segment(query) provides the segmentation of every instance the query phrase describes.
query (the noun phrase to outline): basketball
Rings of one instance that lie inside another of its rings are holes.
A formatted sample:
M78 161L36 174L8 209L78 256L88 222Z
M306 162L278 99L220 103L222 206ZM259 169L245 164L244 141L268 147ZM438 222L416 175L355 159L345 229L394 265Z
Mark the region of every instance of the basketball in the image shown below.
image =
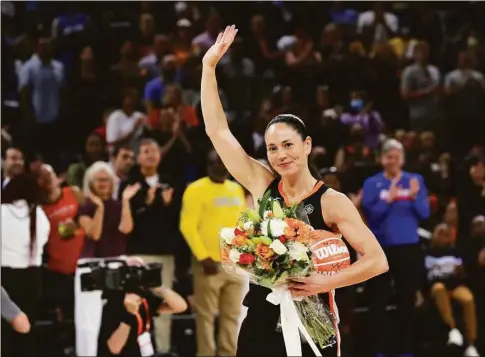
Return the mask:
M319 230L314 232L313 242L310 247L312 254L312 258L317 272L325 275L334 274L350 266L350 255L347 247L343 240L335 233Z

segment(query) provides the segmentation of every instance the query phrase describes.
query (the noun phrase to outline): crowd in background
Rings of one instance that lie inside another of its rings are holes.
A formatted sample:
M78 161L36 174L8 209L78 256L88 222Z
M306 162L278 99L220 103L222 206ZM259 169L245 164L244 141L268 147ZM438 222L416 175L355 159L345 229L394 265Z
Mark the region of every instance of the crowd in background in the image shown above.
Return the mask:
M271 118L283 112L301 116L312 136L313 149L310 159L328 185L347 194L369 222L373 220L363 183L381 170L382 143L393 137L403 148L405 170L423 178L413 189L424 193L430 212L418 218L422 251L434 251L444 240L465 268L459 286L466 286L468 291L454 294L463 307L456 315L470 320L470 310L478 319L478 337L485 341L485 107L485 8L483 2L420 3L268 2L179 2L63 3L28 1L20 3L2 2L2 193L2 241L16 230L3 216L3 206L20 199L40 203L43 210L37 221L38 242L48 242L32 256L5 258L6 245L2 242L2 276L8 267L44 266L39 276L28 276L31 286L12 291L1 281L13 301L30 316L38 316L39 309L53 311L59 325L74 316L75 275L80 259L108 257L127 254L140 256L147 262L163 262L163 281L191 301L191 251L179 228L182 199L187 185L208 174L206 157L212 147L205 134L200 105L201 58L224 25L235 23L240 30L233 46L217 68L220 96L232 130L246 151L256 159L265 160L264 129ZM445 300L449 286L431 286L423 270L423 281L408 300L417 312L437 306L441 316L433 319L455 331L457 326ZM345 338L361 341L352 312L369 305L364 284L342 293L342 333ZM159 317L155 325L159 353L182 352L176 338L170 338L170 318ZM419 349L435 349L447 342L423 332ZM25 178L9 188L9 182L27 172L34 174L38 192L26 192L32 183ZM464 338L485 354L485 347L468 329ZM15 206L9 215L14 221L24 208ZM459 344L459 336L450 334L448 342ZM36 283L44 285L41 297L34 288ZM36 306L24 299L38 299Z

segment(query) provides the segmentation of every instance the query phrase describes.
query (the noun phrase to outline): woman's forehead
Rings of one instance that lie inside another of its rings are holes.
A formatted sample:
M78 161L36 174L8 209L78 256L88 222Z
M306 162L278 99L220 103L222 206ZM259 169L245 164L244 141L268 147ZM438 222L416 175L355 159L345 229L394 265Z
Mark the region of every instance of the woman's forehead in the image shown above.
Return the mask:
M287 125L282 123L278 123L269 127L265 134L266 143L267 145L272 144L278 144L290 140L294 140L298 133L294 129Z

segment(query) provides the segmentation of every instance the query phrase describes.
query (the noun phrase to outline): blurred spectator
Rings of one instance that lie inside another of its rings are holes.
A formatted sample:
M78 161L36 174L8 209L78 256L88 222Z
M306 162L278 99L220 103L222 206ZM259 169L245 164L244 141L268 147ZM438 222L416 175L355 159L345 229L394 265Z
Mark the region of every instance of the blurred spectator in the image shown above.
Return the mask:
M24 154L19 148L12 147L7 149L5 155L5 159L2 164L2 191L8 183L15 177L23 173L25 169Z
M350 96L349 110L340 116L340 120L343 124L348 125L358 124L363 127L364 133L364 144L372 150L376 149L379 143L379 137L383 130L383 123L379 113L372 109L372 103L367 101L367 95L365 92L353 91Z
M357 32L363 34L368 33L372 43L384 42L392 38L399 28L399 23L398 19L394 14L385 11L386 2L374 2L373 9L362 13L358 16L357 23Z
M160 75L147 82L144 89L144 100L148 115L154 115L153 112L161 107L163 97L167 86L180 81L181 77L177 70L175 56L171 55L164 56L160 62L161 70Z
M427 43L423 42L419 42L414 48L414 56L415 62L405 68L402 74L401 85L402 98L408 102L410 125L411 130L419 131L436 129L435 128L439 113L439 93L441 89L440 85L441 83L440 72L438 68L428 63L429 55L429 47Z
M177 64L184 66L192 54L192 23L187 18L182 18L177 21L176 26L175 38L173 44L173 52L177 60Z
M159 169L161 154L157 142L151 139L143 139L140 144L137 162L139 166L134 169L127 179L120 187L121 193L127 185L133 185L138 183L141 187L130 202L133 215L134 225L129 244L129 253L139 256L148 263L159 263L163 264L162 281L167 288L172 288L175 267L174 260L174 252L179 235L177 227L180 202L181 188ZM159 353L166 353L170 352L171 322L167 316L159 316L155 322L156 345Z
M115 98L119 98L118 95L123 95L123 90L129 87L133 87L139 90L143 89L143 81L142 74L138 65L133 42L129 40L125 40L120 49L120 59L115 65L111 67L111 75L113 78L113 82L111 85Z
M50 225L48 219L40 206L40 188L32 175L25 173L13 178L2 192L2 256L1 265L2 285L13 300L31 321L36 321L41 293L41 273L42 255L44 251L44 246L48 240ZM12 357L19 356L31 357L35 355L36 336L32 330L26 334L20 334L9 328L2 328L2 356Z
M155 20L153 15L149 13L142 13L139 18L139 38L138 45L139 43L138 52L138 57L143 57L147 56L151 52L156 30L156 25Z
M463 183L457 189L457 202L459 215L460 231L458 236L465 238L469 232L469 223L476 215L485 215L485 159L478 157L471 157L468 162L468 169L463 179Z
M160 76L160 64L165 56L171 54L171 40L168 36L161 34L155 36L154 41L154 49L153 53L151 53L140 59L139 63L139 67L146 73L145 78L151 79Z
M192 41L192 45L198 49L199 53L203 53L213 45L216 41L218 35L221 29L221 19L218 13L214 11L211 11L208 16L205 25L205 31L196 36Z
M84 264L92 258L105 258L126 255L128 235L133 230L133 220L129 201L139 189L139 185L129 185L124 188L121 195L122 201L112 199L112 197L116 182L114 174L109 164L100 161L95 163L87 170L84 180L83 191L87 200L79 209L77 215L78 224L84 231L87 238L84 243L81 259L77 263L78 267L75 277L75 307L76 341L77 354L87 356L96 355L99 328L101 321L102 306L101 291L95 291L81 292L81 286L80 277Z
M116 145L129 145L133 150L137 150L139 142L142 138L143 128L145 124L145 115L142 113L136 110L138 99L137 93L135 89L131 88L125 91L120 109L112 112L108 118L106 128L106 137L111 153Z
M88 170L84 179L84 193L88 201L81 206L78 212L77 217L79 224L84 230L87 236L90 240L85 242L83 250L83 257L94 257L98 258L119 256L127 253L127 235L133 230L133 220L129 201L136 194L140 188L138 184L130 185L125 186L123 190L120 194L121 201L112 198L116 183L115 175L110 165L100 161L93 164Z
M195 127L199 125L199 120L196 114L195 110L193 106L187 104L183 99L183 91L181 86L177 84L172 84L167 86L165 93L162 100L162 105L165 107L171 107L175 108L175 113L179 116L181 121L185 127L190 128Z
M71 186L76 186L82 190L83 185L84 177L86 171L92 163L102 160L106 157L106 153L105 142L101 136L97 133L91 133L87 138L85 143L84 154L81 161L76 163L71 164L68 168L67 173L67 184Z
M112 197L116 199L120 197L119 192L119 188L121 183L127 179L130 172L133 167L134 163L135 156L133 151L130 147L126 146L116 146L113 152L111 164L113 171L115 175L115 184Z
M412 60L414 53L414 49L418 41L416 38L413 38L410 32L410 29L406 27L401 27L398 34L396 32L396 36L390 39L389 42L398 58L404 61Z
M476 70L476 58L471 52L461 52L458 57L458 68L446 75L444 84L447 97L447 108L449 109L450 129L449 133L451 134L449 141L456 153L463 154L474 145L484 142L482 133L485 132L485 82L484 75ZM466 140L455 140L456 137L464 138Z
M458 302L462 307L465 326L465 340L467 348L464 353L464 357L479 357L478 352L474 345L477 338L477 318L474 297L471 291L465 284L465 277L463 264L463 260L454 246L450 228L445 224L440 224L435 229L430 247L426 252L425 263L427 271L427 282L431 296L434 300L443 321L449 329L448 340L448 344L453 344L461 347L464 343L462 333L458 330L451 304L452 299Z
M220 253L219 234L220 226L230 226L232 222L237 221L240 212L245 210L245 196L242 187L235 183L228 180L229 173L215 151L211 151L208 156L207 165L208 176L198 180L189 185L183 196L183 205L181 214L180 229L188 243L195 258L192 265L194 276L194 300L196 312L197 356L229 356L236 355L238 323L241 308L243 281L227 273L220 265ZM214 319L219 312L219 334L217 340L217 348L214 339Z
M47 267L44 280L49 306L53 306L58 312L57 320L61 321L66 317L74 317L74 274L84 243L84 231L78 227L75 221L79 206L84 202L84 197L77 186L60 188L60 181L51 166L43 164L37 172L37 181L43 192L42 207L49 221L51 229L45 250L47 257Z
M184 179L190 156L192 149L191 145L184 132L184 128L179 114L175 114L172 109L163 109L159 111L159 119L153 129L145 133L145 137L153 140L159 145L163 159L160 165L160 169L172 176L177 180Z
M416 293L421 286L421 277L423 273L423 257L417 232L418 224L429 216L429 206L426 188L420 175L402 171L404 160L403 146L394 139L390 139L383 145L382 158L383 172L368 178L364 183L362 205L369 227L373 232L386 253L390 268L390 272L369 280L367 285L370 293L370 305L372 320L375 324L374 339L374 353L386 353L389 348L385 345L389 339L386 321L385 308L389 295L390 280L392 279L395 292L398 311L400 332L400 343L397 351L402 354L410 354L414 353L412 340L414 319L414 309Z
M78 54L91 33L91 24L89 16L76 10L76 4L72 3L67 5L66 11L61 15L54 18L51 27L51 37L57 41L58 53L59 53L58 58L63 64L66 71L67 72L74 68L77 54Z
M63 137L60 126L62 98L61 97L61 90L63 89L65 77L63 64L53 58L53 44L51 39L45 38L40 38L38 42L37 51L28 61L24 63L20 71L19 78L19 89L22 94L22 108L25 120L34 125L32 132L36 134L31 136L30 147L38 152L42 153L52 161L55 161L55 147L51 144L54 142L59 142Z
M260 14L255 14L250 21L250 29L251 33L245 42L245 44L248 56L254 61L255 69L258 76L262 76L264 75L269 76L271 71L272 76L274 76L275 69L278 69L276 60L284 55L284 51L279 51L276 46L276 41L270 37L270 34L266 27L264 17Z

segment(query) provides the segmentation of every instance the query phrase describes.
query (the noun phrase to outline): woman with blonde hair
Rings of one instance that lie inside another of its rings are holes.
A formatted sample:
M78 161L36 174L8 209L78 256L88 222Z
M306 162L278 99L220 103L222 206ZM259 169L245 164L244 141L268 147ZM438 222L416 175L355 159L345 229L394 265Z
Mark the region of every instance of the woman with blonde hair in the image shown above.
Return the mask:
M133 227L133 220L129 201L140 188L139 184L128 186L124 189L121 201L113 199L112 195L116 182L115 175L110 165L106 162L98 161L88 168L84 178L83 189L87 202L79 208L77 219L80 226L84 229L86 238L81 258L78 262L75 281L75 305L76 343L77 355L91 356L96 355L98 334L101 321L102 309L101 291L81 292L80 275L91 270L85 267L86 263L105 258L125 255L127 250L127 238Z

